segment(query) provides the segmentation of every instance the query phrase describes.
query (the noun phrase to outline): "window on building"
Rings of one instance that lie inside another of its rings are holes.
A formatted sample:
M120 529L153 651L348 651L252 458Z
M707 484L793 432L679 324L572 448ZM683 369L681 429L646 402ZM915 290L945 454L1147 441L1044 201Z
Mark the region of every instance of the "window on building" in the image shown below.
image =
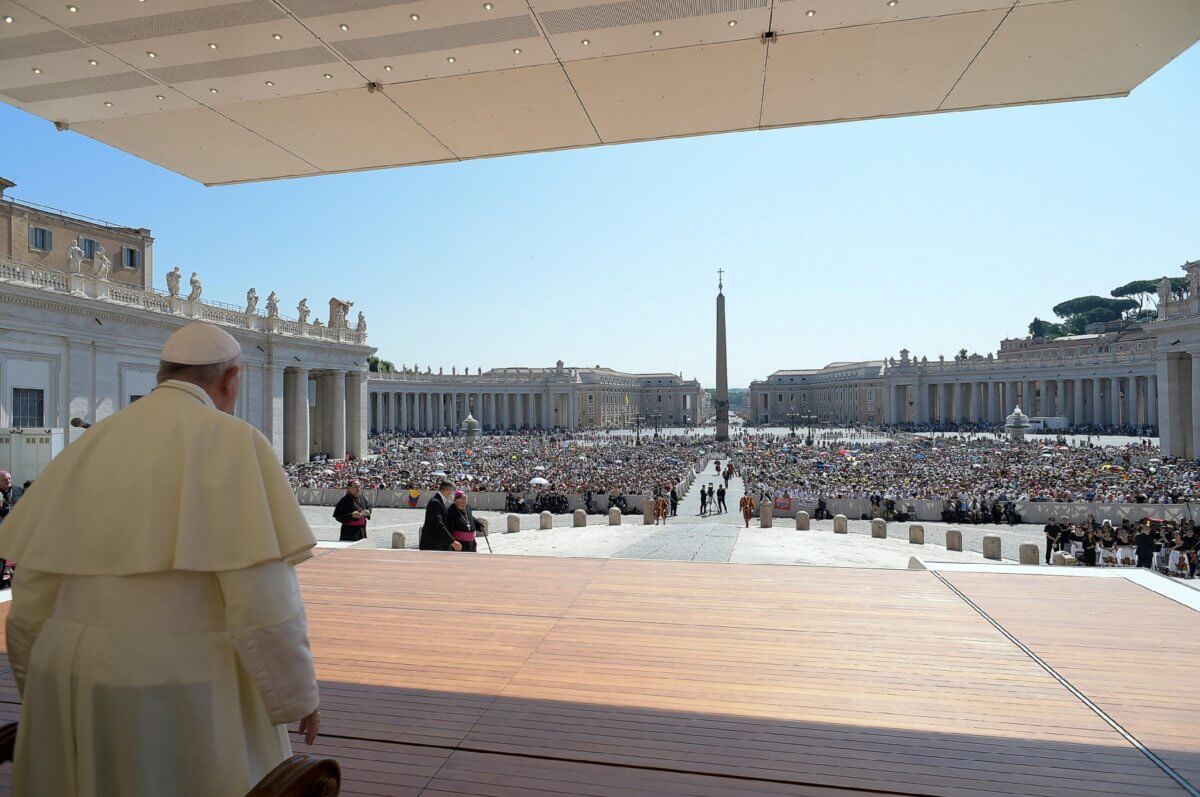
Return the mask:
M594 394L588 394L588 404L590 405L594 404Z
M53 235L51 230L43 228L31 226L29 230L29 248L48 252L53 250Z
M13 388L13 427L20 428L45 427L44 404L44 391L40 389L24 388Z
M139 250L128 247L122 247L122 259L121 261L122 267L129 269L136 269L140 267L140 254Z
M95 250L97 245L97 241L81 236L78 239L78 244L83 253L84 259L94 259Z
M657 403L662 403L662 395L660 394L656 397L657 399Z
M779 395L778 393L778 398L779 402L783 402L783 395L781 392Z

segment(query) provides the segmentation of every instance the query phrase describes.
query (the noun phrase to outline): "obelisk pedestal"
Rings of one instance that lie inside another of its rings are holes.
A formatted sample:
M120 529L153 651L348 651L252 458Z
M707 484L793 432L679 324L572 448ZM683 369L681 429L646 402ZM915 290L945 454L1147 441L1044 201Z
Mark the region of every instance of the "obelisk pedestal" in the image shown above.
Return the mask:
M725 299L723 292L723 280L719 280L719 289L716 306L717 317L716 344L716 440L726 442L729 438L729 407L726 338Z

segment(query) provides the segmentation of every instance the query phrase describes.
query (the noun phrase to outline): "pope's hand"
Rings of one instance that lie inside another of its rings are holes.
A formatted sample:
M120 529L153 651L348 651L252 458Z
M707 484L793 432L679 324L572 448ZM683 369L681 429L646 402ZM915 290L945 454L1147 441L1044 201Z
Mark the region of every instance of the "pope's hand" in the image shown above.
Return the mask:
M318 735L320 720L320 714L319 709L315 709L312 713L302 719L299 725L299 732L304 734L305 744L312 745L315 741Z
M357 518L361 518L362 516L362 512L357 510L356 510L351 513L351 517Z
M455 540L452 544L452 550L457 551L462 551L462 544Z

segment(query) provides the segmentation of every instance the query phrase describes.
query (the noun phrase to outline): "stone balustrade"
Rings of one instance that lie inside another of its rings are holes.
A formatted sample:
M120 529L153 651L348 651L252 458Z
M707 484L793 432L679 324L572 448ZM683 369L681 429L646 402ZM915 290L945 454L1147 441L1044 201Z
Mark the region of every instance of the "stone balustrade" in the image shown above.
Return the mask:
M23 286L160 313L265 333L317 339L351 345L366 345L366 333L349 328L335 329L267 315L261 312L248 313L223 303L167 296L159 292L100 278L91 274L70 274L0 257L0 283Z

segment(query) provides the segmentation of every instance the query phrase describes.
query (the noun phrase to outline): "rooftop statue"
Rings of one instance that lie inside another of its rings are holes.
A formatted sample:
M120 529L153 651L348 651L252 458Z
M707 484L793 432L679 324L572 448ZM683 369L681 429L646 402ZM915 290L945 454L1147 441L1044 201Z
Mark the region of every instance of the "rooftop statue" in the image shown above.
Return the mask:
M74 274L81 274L82 267L81 263L84 257L84 253L76 241L68 250L69 273Z
M193 272L190 279L191 290L187 298L188 301L198 301L201 297L203 288L202 283L196 272Z
M102 245L97 244L95 248L94 259L94 272L98 279L102 281L107 281L111 270L111 262L106 254Z
M168 293L171 298L177 298L179 295L182 276L180 269L177 265L173 270L168 272L166 276L166 281L168 289Z

